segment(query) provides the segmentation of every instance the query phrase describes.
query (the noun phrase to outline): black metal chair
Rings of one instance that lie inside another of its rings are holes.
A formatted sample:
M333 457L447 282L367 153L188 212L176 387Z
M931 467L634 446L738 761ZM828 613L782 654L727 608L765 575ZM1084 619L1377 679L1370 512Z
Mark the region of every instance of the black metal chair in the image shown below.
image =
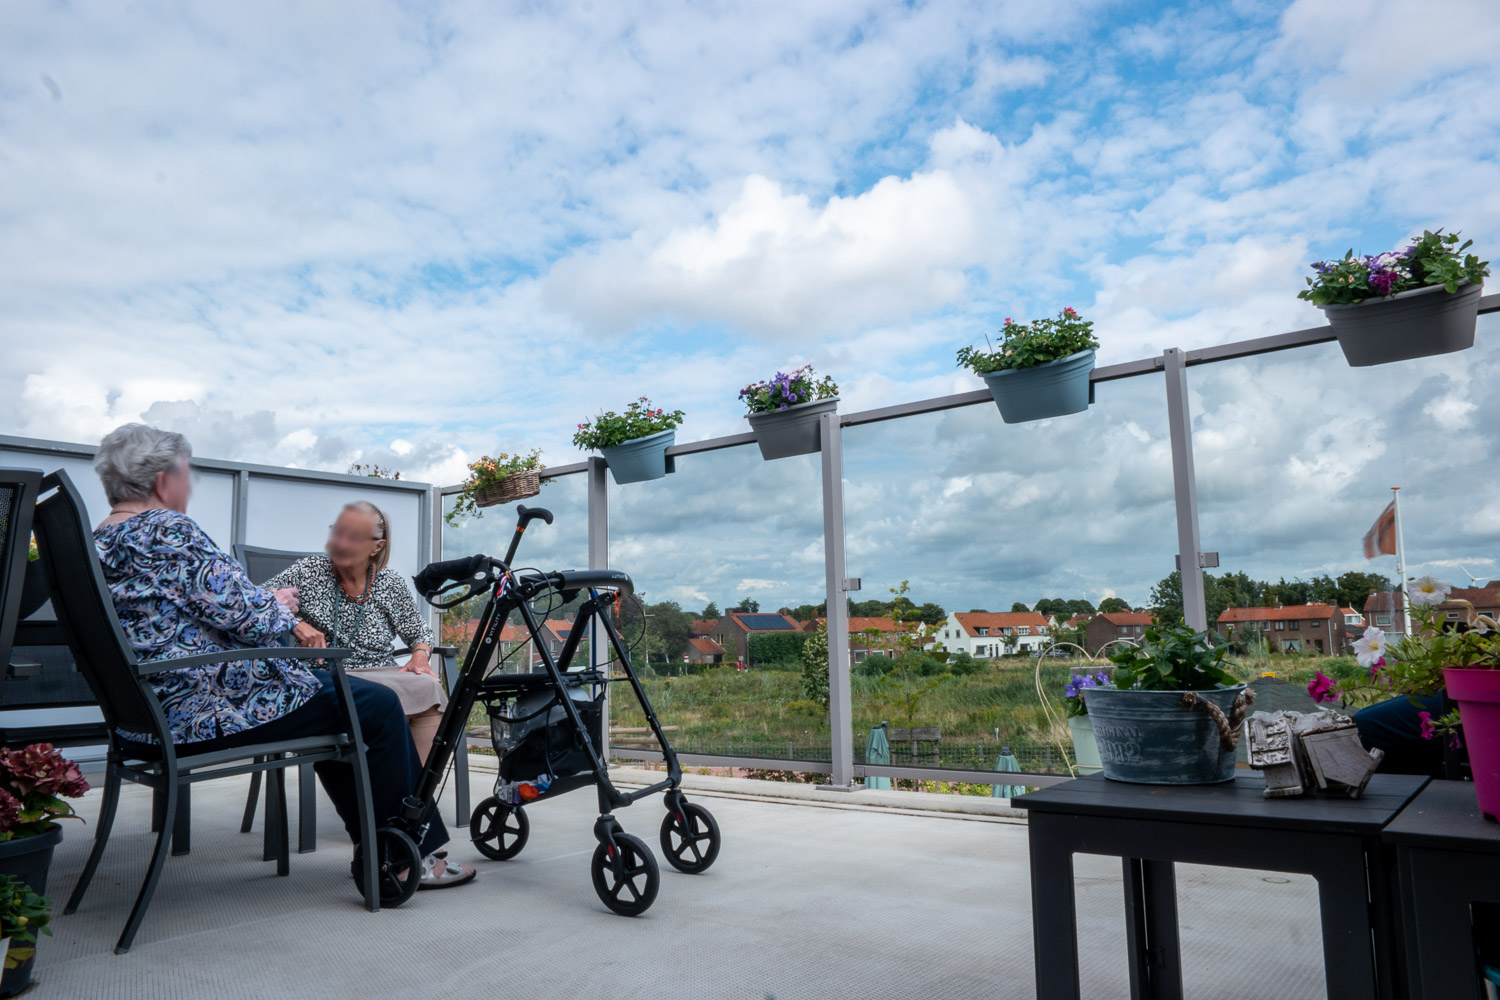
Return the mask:
M42 479L40 471L24 469L0 469L0 663L8 677L28 560L29 541L35 502Z
M284 768L319 761L342 761L354 767L362 844L373 843L376 826L369 778L356 711L341 661L350 650L245 649L145 662L138 661L119 623L96 554L81 499L66 473L59 470L43 479L34 525L55 611L80 669L94 692L110 732L104 789L93 848L63 912L74 913L90 884L106 846L124 779L159 790L164 804L156 844L140 891L116 947L116 954L128 951L163 873L182 793L194 782L269 771L275 783L284 781ZM165 714L150 683L151 676L170 670L268 657L328 660L343 714L343 729L323 735L194 754L190 744L173 745ZM372 912L379 909L375 851L363 851L365 903ZM277 829L277 874L288 875L288 843L284 810L271 821ZM120 730L153 734L157 745L147 750L122 743Z
M240 543L234 546L235 557L245 567L247 576L255 583L262 584L299 560L319 553L277 549ZM315 789L310 768L301 768L299 772L299 853L310 853L316 849L316 830ZM470 797L468 783L468 749L466 741L456 749L454 760L455 794L456 803L455 818L459 828L467 828L470 816ZM457 647L434 646L432 654L438 661L438 671L446 692L451 693L459 672ZM254 774L242 819L241 833L251 833L258 800L260 784L258 774ZM398 657L411 654L410 648L401 648L392 653Z

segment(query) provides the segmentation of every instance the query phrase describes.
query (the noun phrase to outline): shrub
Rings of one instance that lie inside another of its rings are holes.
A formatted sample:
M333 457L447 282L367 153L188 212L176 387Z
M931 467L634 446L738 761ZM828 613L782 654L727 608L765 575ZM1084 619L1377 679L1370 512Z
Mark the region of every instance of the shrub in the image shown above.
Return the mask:
M799 669L804 642L807 638L807 633L787 631L751 634L748 638L748 655L751 665L768 665L773 663L790 661L793 665L789 668L781 668L771 667L771 669Z
M1092 322L1082 320L1078 313L1070 307L1063 310L1056 319L1044 318L1020 325L1009 318L1004 319L1001 345L992 351L980 351L969 345L956 353L959 367L967 367L978 373L1029 368L1099 347L1099 342L1092 332Z

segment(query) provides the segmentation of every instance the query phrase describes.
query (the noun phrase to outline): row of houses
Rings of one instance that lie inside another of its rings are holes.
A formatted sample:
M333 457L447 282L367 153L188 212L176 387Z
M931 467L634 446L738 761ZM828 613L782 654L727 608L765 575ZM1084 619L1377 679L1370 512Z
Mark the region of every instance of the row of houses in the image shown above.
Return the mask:
M1220 614L1215 627L1224 638L1241 639L1256 633L1272 652L1334 655L1348 652L1365 627L1372 626L1400 634L1408 630L1400 593L1371 593L1362 610L1319 602L1298 605L1227 608ZM1036 612L976 612L949 612L944 622L931 631L928 641L938 643L951 654L963 652L983 660L1010 654L1035 654L1052 644L1058 621ZM718 619L694 619L684 660L691 663L749 662L749 639L758 634L815 632L824 619L803 622L784 614L733 610ZM1122 641L1138 643L1152 620L1152 613L1131 611L1076 616L1060 624L1070 630L1083 628L1085 649L1093 656ZM1439 609L1448 621L1463 621L1471 610L1500 619L1500 580L1483 587L1454 589ZM888 617L851 617L849 623L851 665L884 651L889 646L871 638L870 633L892 634L901 628L917 628L913 623L899 623ZM519 629L506 624L500 637L502 657L524 642L529 649L517 654L525 664L536 664L541 657ZM573 622L549 619L541 626L550 653L559 655ZM458 645L472 638L478 620L445 624L442 637L445 645Z

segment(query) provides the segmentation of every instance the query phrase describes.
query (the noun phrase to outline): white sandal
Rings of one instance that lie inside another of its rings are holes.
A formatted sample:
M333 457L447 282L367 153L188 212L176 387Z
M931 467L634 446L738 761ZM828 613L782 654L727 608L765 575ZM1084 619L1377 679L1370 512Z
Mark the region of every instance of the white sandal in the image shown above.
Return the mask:
M475 879L477 871L471 867L452 863L435 855L430 855L423 860L421 877L419 883L419 889L432 889L447 888L465 884Z

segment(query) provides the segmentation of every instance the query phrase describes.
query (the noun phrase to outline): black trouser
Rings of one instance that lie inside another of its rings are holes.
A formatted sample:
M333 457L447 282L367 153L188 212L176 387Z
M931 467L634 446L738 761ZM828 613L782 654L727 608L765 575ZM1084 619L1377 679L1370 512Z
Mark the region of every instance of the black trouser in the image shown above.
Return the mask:
M400 813L402 799L417 788L421 767L399 697L389 688L351 675L349 683L364 742L372 789L373 811L377 827L383 826ZM233 735L190 744L178 744L179 752L202 752L342 731L344 724L330 671L314 670L321 687L307 702L289 714ZM359 820L353 767L343 762L323 761L313 767L353 841L359 839ZM434 804L429 808L427 837L418 846L423 857L441 848L450 838Z

